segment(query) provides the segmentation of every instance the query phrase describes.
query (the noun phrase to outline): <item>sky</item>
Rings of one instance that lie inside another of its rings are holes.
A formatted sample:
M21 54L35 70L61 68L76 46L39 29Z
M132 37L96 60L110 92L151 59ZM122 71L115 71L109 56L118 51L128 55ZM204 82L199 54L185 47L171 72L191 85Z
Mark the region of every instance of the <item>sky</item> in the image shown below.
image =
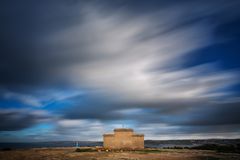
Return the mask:
M102 134L120 127L133 128L136 132L145 134L145 139L195 139L218 138L240 138L240 44L240 1L232 0L149 0L145 1L137 0L46 0L39 1L29 0L16 1L11 0L1 0L0 5L0 15L1 19L0 34L0 142L25 142L83 140L102 140Z

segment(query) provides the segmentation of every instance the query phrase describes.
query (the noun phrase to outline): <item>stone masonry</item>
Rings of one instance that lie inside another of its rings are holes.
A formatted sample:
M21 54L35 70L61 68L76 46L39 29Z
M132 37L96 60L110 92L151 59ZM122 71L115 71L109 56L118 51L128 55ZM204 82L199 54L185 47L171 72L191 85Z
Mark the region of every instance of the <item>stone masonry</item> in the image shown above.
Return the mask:
M104 134L103 137L103 144L104 148L111 149L143 149L144 147L144 135L142 134L138 134L134 133L133 129L123 128L117 128L119 129L114 129L114 133L112 134Z

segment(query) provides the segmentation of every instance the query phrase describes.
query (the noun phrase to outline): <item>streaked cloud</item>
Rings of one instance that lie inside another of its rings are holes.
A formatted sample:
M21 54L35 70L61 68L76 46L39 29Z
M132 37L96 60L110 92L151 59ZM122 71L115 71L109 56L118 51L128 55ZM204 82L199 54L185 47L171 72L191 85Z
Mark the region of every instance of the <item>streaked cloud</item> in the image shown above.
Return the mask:
M236 137L239 132L239 92L236 87L239 83L239 68L227 68L217 60L206 60L202 58L200 62L196 63L199 53L210 47L223 46L235 40L239 32L235 29L227 36L222 36L228 32L223 29L225 25L240 20L239 2L231 1L201 1L167 2L157 1L153 3L130 1L117 2L107 1L101 3L97 1L85 2L65 1L37 2L22 3L11 8L12 4L4 3L4 24L0 28L2 47L1 45L0 72L0 111L2 123L0 127L1 132L9 131L14 135L28 130L35 127L36 131L32 136L41 140L46 140L52 138L68 140L75 139L101 139L101 134L123 125L135 128L140 132L145 133L149 139L154 138L158 139L159 135L164 139L183 137L203 138L208 137ZM229 56L220 47L213 51L220 55ZM46 132L36 133L41 127L46 127ZM210 51L207 56L218 55ZM28 134L21 134L27 139ZM49 11L42 13L43 9Z
M0 129L2 131L13 131L20 130L26 128L31 127L39 123L46 122L50 120L51 118L49 114L45 111L41 110L37 110L19 109L0 109L1 120Z

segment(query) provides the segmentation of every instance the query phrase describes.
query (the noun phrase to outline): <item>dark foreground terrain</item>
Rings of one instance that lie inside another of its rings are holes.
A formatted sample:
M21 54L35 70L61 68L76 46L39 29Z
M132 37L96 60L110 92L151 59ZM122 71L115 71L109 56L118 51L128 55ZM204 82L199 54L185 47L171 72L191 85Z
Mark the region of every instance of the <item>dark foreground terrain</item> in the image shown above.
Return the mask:
M150 148L142 150L136 151L107 151L109 150L102 151L93 147L91 148L80 148L76 150L76 148L66 147L60 148L42 148L26 149L4 150L0 151L0 160L240 160L240 153L224 153L208 150L183 149L150 149Z

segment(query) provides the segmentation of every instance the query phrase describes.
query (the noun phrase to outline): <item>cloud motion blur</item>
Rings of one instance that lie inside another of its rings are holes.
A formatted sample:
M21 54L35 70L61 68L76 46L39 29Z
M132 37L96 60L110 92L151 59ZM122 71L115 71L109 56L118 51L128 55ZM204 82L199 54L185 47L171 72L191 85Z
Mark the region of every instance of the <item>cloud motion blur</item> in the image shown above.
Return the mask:
M3 1L0 6L3 23L0 27L1 40L0 67L0 120L4 122L0 126L0 141L16 141L27 140L34 141L49 140L53 138L66 140L79 139L91 139L98 140L102 134L95 133L96 129L101 133L112 130L112 128L124 124L130 127L137 127L137 131L145 133L148 139L210 138L214 137L224 138L228 137L239 138L240 127L239 90L239 72L238 53L240 49L238 45L240 31L235 27L240 25L239 2L233 1L172 1L168 2L158 1L141 2L135 1L106 1L102 4L98 1L50 1L37 2L29 1L12 3L8 1ZM29 134L30 129L36 130Z

